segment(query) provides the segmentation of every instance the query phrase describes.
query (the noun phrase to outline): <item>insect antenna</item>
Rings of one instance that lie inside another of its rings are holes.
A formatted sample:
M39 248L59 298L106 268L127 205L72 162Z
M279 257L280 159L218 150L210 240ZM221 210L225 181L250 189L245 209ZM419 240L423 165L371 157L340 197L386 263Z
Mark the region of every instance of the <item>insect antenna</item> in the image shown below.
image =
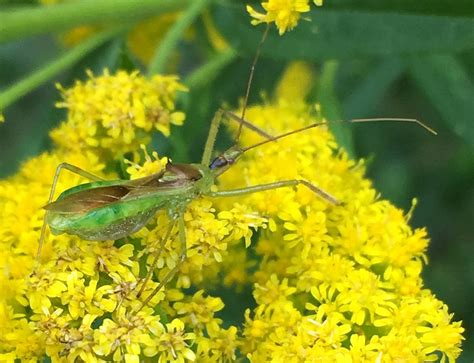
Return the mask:
M257 48L250 71L248 80L246 90L243 107L240 119L241 119L235 140L235 144L237 144L240 138L243 126L243 122L241 121L245 119L248 102L249 97L255 69L257 63L264 43L266 39L269 32L270 26L267 22L266 28Z
M432 134L437 135L436 131L428 126L424 123L416 119L404 118L361 118L357 119L341 120L329 121L325 121L314 123L304 127L284 133L280 135L276 136L271 139L262 141L253 145L241 149L242 153L246 152L257 147L277 140L295 134L320 126L335 123L355 123L378 122L400 122L411 123L421 127Z

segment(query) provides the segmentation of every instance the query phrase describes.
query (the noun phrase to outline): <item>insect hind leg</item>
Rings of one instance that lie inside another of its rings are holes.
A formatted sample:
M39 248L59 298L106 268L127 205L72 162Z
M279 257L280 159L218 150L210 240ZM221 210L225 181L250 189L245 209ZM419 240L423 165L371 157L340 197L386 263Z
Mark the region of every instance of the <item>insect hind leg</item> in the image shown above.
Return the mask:
M88 179L92 181L99 181L103 179L80 168L74 165L64 162L58 165L56 169L54 177L48 200L48 204L52 202L56 189L57 184L61 171L64 169ZM35 270L39 266L42 249L44 242L46 230L46 215L45 213L41 230L37 253L35 260Z
M153 275L153 274L163 250L164 250L166 242L170 238L171 234L172 231L176 223L176 219L172 220L163 238L161 238L159 248L155 255L151 265L147 274L137 295L138 299L141 296L148 282Z
M186 259L187 255L187 251L186 236L184 220L184 215L181 213L178 218L179 235L180 245L181 245L180 250L180 256L174 268L173 268L167 273L163 279L159 284L144 301L137 312L141 311L162 288L172 279L179 270L182 265Z

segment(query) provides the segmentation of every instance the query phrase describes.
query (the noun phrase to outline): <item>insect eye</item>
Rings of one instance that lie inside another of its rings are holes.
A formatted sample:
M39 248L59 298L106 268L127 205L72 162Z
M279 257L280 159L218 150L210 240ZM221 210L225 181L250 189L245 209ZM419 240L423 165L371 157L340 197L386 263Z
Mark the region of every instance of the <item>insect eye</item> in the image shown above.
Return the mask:
M219 156L212 161L209 167L211 170L220 168L227 165L228 164L228 160L225 158L221 156Z

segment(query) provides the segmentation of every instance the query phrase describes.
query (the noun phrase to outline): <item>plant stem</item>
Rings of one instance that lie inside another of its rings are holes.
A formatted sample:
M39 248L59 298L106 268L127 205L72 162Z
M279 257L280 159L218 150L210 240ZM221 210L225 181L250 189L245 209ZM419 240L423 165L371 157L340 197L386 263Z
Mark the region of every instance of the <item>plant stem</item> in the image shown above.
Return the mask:
M204 84L212 81L218 74L222 68L223 68L231 62L237 57L237 53L234 49L230 48L226 50L221 52L216 55L209 61L192 72L183 82L191 89L195 89Z
M193 1L183 14L167 33L156 50L149 66L149 76L158 73L162 73L169 58L186 29L193 23L195 19L202 11L211 0L193 0Z
M103 23L117 23L122 24L139 19L181 9L190 4L194 4L196 0L85 0L74 2L70 2L49 6L37 6L25 7L18 10L0 12L0 42L3 42L32 35L64 30L78 25Z
M76 63L88 53L95 49L102 44L128 28L123 27L119 27L98 34L84 41L72 49L66 52L57 59L39 69L0 93L0 110L2 110L26 94L43 84L62 71Z

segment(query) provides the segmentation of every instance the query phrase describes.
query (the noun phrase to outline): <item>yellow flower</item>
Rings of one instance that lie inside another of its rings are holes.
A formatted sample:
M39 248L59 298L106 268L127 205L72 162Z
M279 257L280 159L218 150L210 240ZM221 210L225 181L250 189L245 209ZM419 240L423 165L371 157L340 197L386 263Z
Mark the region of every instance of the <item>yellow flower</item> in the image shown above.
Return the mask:
M185 315L182 319L184 323L186 323L190 326L194 327L196 334L202 335L205 329L211 331L217 331L221 321L214 318L214 314L224 308L224 304L220 298L206 297L203 296L204 292L202 289L192 296L189 302L180 301L173 305L178 315Z
M105 319L97 330L94 331L94 339L96 343L94 346L94 351L98 356L105 357L111 354L113 361L119 361L132 362L136 361L142 352L145 356L150 357L156 355L158 348L154 340L161 338L165 333L159 317L154 315L151 308L145 308L138 312L119 308L114 319Z
M56 165L65 160L100 176L117 179L125 164L132 179L162 170L168 160L138 149L152 129L169 128L174 110L175 91L181 88L174 78L147 80L136 73L98 76L63 91L69 113L66 122L53 132L57 147L24 163L17 174L0 182L0 281L3 291L0 300L0 360L34 362L48 357L53 361L142 361L233 361L245 356L253 362L348 361L433 361L439 357L453 361L459 356L463 329L448 310L423 284L421 273L426 260L427 234L424 229L411 229L408 215L381 198L364 175L364 163L350 160L344 150L339 149L330 131L322 126L249 151L219 179L217 189L224 190L288 179L305 179L334 196L343 203L334 206L303 186L266 191L239 198L195 198L184 211L187 257L176 274L144 307L142 303L181 260L181 243L176 225L165 242L161 240L171 225L168 210L160 210L145 228L119 241L84 241L75 236L47 234L40 264L32 273L46 203ZM248 108L247 118L274 135L319 121L317 110L299 97L307 91L296 88L285 89L286 76L274 100ZM255 307L246 309L242 331L223 320L226 298L208 294L208 288L222 282L253 290ZM85 178L66 172L59 178L57 193L84 182ZM255 133L243 132L241 142L245 147L261 140ZM132 152L131 159L118 167L117 158L124 152ZM304 77L307 67L297 67L292 70ZM150 110L159 110L160 118L149 117ZM106 95L119 88L113 99ZM151 278L142 286L148 273Z
M272 274L269 281L263 286L258 283L255 284L254 297L258 304L269 304L276 301L280 299L285 299L289 296L295 293L298 290L294 287L288 286L288 279L285 278L280 284L276 275L277 274Z
M196 357L196 361L201 362L234 362L236 359L236 353L239 343L238 339L237 328L232 326L227 329L220 328L208 330L209 338L201 337L196 338L197 349Z
M248 252L243 245L235 245L228 249L229 255L233 257L230 259L226 259L226 263L222 267L221 271L224 275L222 282L225 286L235 288L238 292L242 291L244 287L253 281L252 276L251 269L255 267L256 261L248 257Z
M67 276L67 290L62 294L61 298L64 305L68 305L68 309L72 319L76 319L84 316L86 310L90 313L98 316L103 315L104 311L112 312L116 308L117 303L114 299L106 298L107 292L111 290L111 286L103 285L97 290L98 280L94 279L89 281L89 285L85 286L84 280L78 271L74 271Z
M314 77L314 73L311 67L308 63L301 61L293 61L287 66L275 91L277 98L282 99L292 100L294 99L304 101L313 86Z
M262 231L256 247L261 259L255 274L257 281L253 290L258 306L251 312L247 312L244 333L243 350L252 361L311 361L311 356L320 359L348 361L353 357L379 361L401 359L423 361L433 360L435 351L453 361L459 354L463 329L428 290L423 290L420 274L426 258L425 252L428 242L425 229L413 230L408 224L408 216L385 200L381 200L364 175L364 163L351 161L343 150L338 150L331 133L323 126L313 130L271 143L251 151L220 178L219 188L224 190L249 185L256 185L284 179L305 179L342 201L342 205L333 206L302 187L276 190L254 194L238 199L240 203L262 214L275 223L274 229ZM262 106L248 107L247 118L274 135L319 121L314 110L300 99L288 98L280 85L277 99ZM256 143L259 138L245 131L240 139L245 147ZM234 200L219 200L219 209L229 209ZM365 338L359 340L352 338L354 334ZM440 343L444 333L449 338ZM295 309L303 304L307 310Z
M184 362L185 360L194 361L195 359L195 354L189 347L189 343L186 341L191 341L195 339L194 333L186 333L184 330L184 324L180 319L175 319L170 323L166 324L166 332L162 333L156 340L156 345L160 353L160 362L174 361L175 362Z
M254 10L251 6L247 6L247 10L253 19L251 24L256 25L264 22L267 23L275 22L280 35L284 34L287 30L291 30L297 25L302 13L308 12L310 8L307 0L270 0L262 3L262 6L267 13L261 13Z
M178 83L177 77L156 75L149 80L142 76L138 72L128 73L121 70L113 76L105 69L103 76L95 77L91 72L87 72L89 78L86 82L77 81L73 87L69 89L59 88L64 100L57 103L57 107L68 109L68 119L57 128L51 132L51 136L59 148L78 150L91 150L95 152L115 156L121 155L127 152L138 150L140 144L147 144L150 140L150 132L156 129L168 137L171 124L182 125L184 118L184 114L174 110L174 103L177 91L184 91L185 87Z
M157 151L153 151L151 156L149 155L145 145L141 144L140 147L143 151L145 161L141 164L130 160L125 160L126 163L130 165L126 171L130 175L130 179L136 179L151 175L157 173L161 172L165 167L168 161L167 157L159 159ZM139 158L138 154L134 153L135 158Z

